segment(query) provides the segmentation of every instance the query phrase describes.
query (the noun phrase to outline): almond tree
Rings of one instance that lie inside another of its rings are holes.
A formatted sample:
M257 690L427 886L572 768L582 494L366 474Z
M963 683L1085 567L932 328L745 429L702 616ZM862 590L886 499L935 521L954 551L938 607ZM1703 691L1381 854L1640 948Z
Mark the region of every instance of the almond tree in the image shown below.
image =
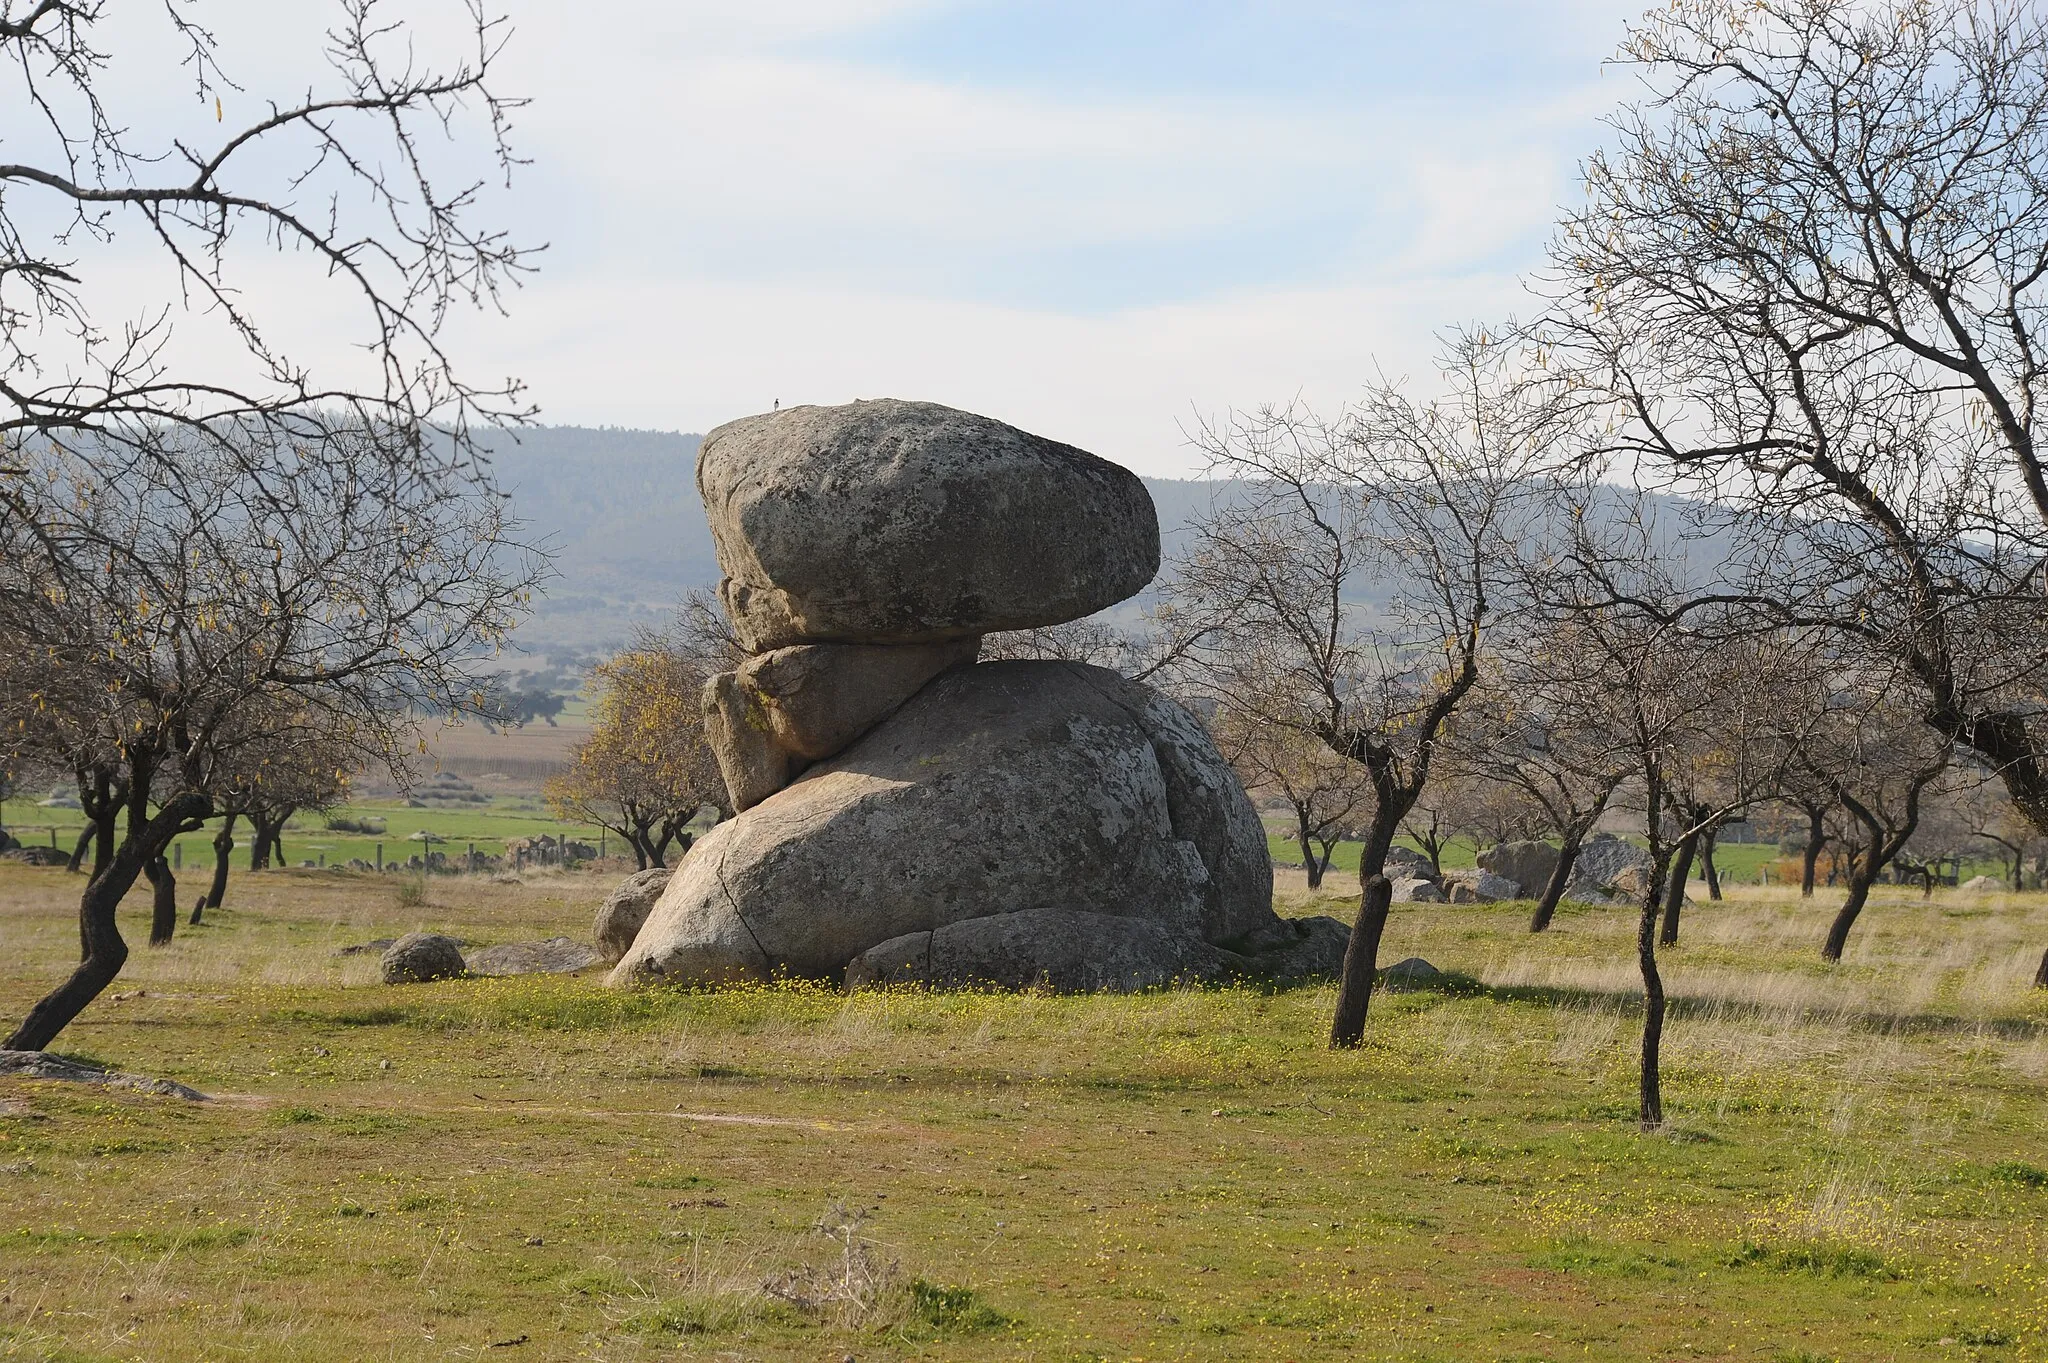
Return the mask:
M1227 703L1218 707L1208 723L1221 751L1249 792L1275 794L1286 802L1294 821L1293 837L1301 851L1309 890L1321 888L1338 842L1352 834L1357 817L1370 801L1358 767L1331 751L1327 745L1293 727L1275 725L1262 717L1258 707L1241 708Z
M257 72L224 72L215 35L181 5L119 11L99 0L0 1L0 55L10 70L7 162L0 164L0 656L0 703L21 712L9 744L37 734L111 772L94 836L103 853L81 900L85 958L71 979L37 1005L7 1045L44 1046L116 975L126 955L113 910L183 826L210 817L243 741L263 727L233 720L253 708L285 725L267 739L292 739L300 715L378 763L404 760L412 707L470 707L470 661L502 633L533 570L506 549L508 526L471 439L477 426L516 423L530 414L515 380L471 381L447 349L444 324L456 308L495 308L528 259L488 218L493 180L510 172L509 101L491 79L507 30L477 3L459 3L461 50L444 60L426 6L339 0L324 44L325 74L266 99ZM313 365L281 340L308 311L338 310L354 358ZM129 118L120 103L132 89L188 83L194 103ZM134 300L127 316L93 310L117 288ZM126 829L113 846L115 800Z
M365 430L303 450L195 438L172 460L132 463L113 479L64 445L43 443L21 451L29 486L48 490L33 522L0 520L0 704L16 722L0 724L0 741L108 754L123 792L121 840L85 886L80 911L85 957L71 977L36 1005L5 1046L40 1050L118 974L128 952L114 919L119 902L179 833L215 815L217 801L239 793L265 752L331 744L404 777L416 749L415 714L479 709L486 700L472 670L509 627L535 573L511 540L503 502L448 468L414 462L412 434Z
M1611 146L1586 164L1586 199L1556 237L1543 356L1613 432L1607 446L1620 471L1696 494L1700 534L1714 536L1728 567L1703 597L1717 607L1740 602L1780 623L1830 629L1911 681L1922 721L1995 771L2028 821L2048 832L2048 591L2048 469L2039 446L2048 270L2048 15L2022 0L1673 0L1634 26L1619 56L1648 89L1614 115Z
M594 668L591 679L595 694L592 734L576 746L569 770L549 780L545 796L559 818L596 823L618 834L633 849L639 869L663 866L670 846L678 841L685 852L691 843L685 828L707 804L725 813L729 797L704 731L701 695L711 670L679 641L649 636Z
M1336 417L1321 417L1295 406L1239 415L1199 433L1212 470L1229 480L1211 512L1196 525L1166 590L1188 644L1184 671L1196 689L1254 711L1258 721L1309 736L1360 768L1372 799L1361 851L1361 884L1380 874L1395 836L1426 788L1445 728L1476 684L1488 634L1512 608L1517 551L1538 535L1547 488L1533 476L1551 461L1551 434L1509 370L1510 349L1478 336L1461 338L1444 362L1445 397L1422 403L1383 383ZM1339 1002L1339 1044L1364 1022L1386 902L1367 897L1353 932L1357 972L1348 967Z

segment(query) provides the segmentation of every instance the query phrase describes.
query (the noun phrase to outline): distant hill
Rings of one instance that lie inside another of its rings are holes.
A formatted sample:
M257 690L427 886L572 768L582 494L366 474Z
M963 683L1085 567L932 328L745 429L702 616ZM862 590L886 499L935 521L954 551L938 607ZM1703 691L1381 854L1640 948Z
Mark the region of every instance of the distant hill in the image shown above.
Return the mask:
M542 427L496 436L487 442L496 474L532 539L555 553L555 576L514 638L535 665L544 659L574 669L586 655L605 653L627 641L636 626L661 624L690 587L714 587L720 576L693 473L701 435L614 428ZM1185 525L1209 503L1212 485L1196 481L1148 480L1170 554Z
M499 479L533 540L553 550L556 572L513 641L528 656L511 667L574 678L591 662L627 642L637 626L666 623L689 588L715 586L720 575L693 473L700 435L613 428L544 427L496 437L487 443ZM1160 518L1164 553L1170 559L1223 484L1195 480L1145 480ZM1688 553L1704 563L1716 558L1725 542L1712 537L1690 544ZM1390 584L1366 581L1357 585L1361 600L1375 600ZM1112 619L1131 614L1129 604L1112 611ZM1673 522L1683 511L1680 503L1670 502Z

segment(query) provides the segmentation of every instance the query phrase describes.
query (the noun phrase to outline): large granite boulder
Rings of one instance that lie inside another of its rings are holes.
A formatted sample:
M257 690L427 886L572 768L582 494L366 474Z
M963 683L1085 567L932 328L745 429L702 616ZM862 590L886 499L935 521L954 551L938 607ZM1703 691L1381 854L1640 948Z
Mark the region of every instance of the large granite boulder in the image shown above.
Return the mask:
M1160 547L1156 513L1141 480L1127 470L1075 448L1023 432L1000 422L930 403L880 399L836 407L798 407L728 423L705 436L696 472L722 571L721 597L741 642L752 653L805 642L914 643L1054 624L1083 617L1137 593L1158 571Z
M1560 854L1557 849L1542 841L1529 840L1501 843L1479 853L1476 859L1479 868L1494 875L1516 883L1525 897L1539 896L1547 886L1554 871Z
M593 927L596 948L608 964L615 964L626 954L672 877L673 867L650 867L625 878L610 892L597 911Z
M1638 869L1646 874L1652 866L1648 851L1610 835L1601 835L1583 843L1575 860L1566 891L1566 898L1602 902L1616 889L1625 872Z
M1099 917L1141 920L1119 938L1118 955L1090 967L1100 981L1166 978L1206 959L1200 947L1241 938L1271 924L1271 873L1263 827L1237 779L1199 724L1180 707L1111 671L1066 662L1002 662L956 668L941 674L879 726L781 791L716 828L692 850L611 978L616 984L649 977L691 983L788 973L835 978L872 947L974 920L1034 911L1059 912L1072 942L1106 941ZM944 936L959 960L982 963L998 943L1017 944L1019 924L986 924ZM1047 949L1003 968L1002 978L1072 977L1075 948Z

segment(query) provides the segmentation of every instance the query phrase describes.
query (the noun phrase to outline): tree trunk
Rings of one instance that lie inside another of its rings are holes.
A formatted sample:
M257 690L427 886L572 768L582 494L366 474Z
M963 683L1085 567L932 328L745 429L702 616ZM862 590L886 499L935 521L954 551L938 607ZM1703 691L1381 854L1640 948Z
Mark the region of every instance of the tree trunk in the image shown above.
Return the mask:
M1654 877L1643 898L1639 919L1638 938L1639 967L1645 994L1645 1017L1641 1048L1639 1079L1639 1127L1646 1132L1658 1129L1662 1124L1660 1046L1666 1008L1666 1000L1656 956L1658 929L1659 887Z
M1846 940L1857 918L1865 906L1876 870L1859 865L1852 875L1847 898L1832 922L1822 951L1823 959L1832 962L1839 962L1846 944Z
M2048 951L2044 951L2043 957L2034 979L2034 988L2048 989Z
M1676 945L1679 940L1680 917L1684 901L1686 887L1697 848L1698 833L1688 833L1680 842L1673 857L1668 883L1664 886L1662 927L1659 940L1661 945Z
M1699 850L1703 874L1710 900L1718 901L1723 898L1721 885L1715 860L1715 853L1717 845L1717 831L1709 829L1701 835Z
M286 866L285 854L281 838L281 830L294 811L287 810L270 816L250 815L253 831L249 869L253 871L269 869L274 861L279 868Z
M82 830L68 863L67 870L72 873L79 873L82 869L84 857L88 847L92 845L96 835L96 829L93 823L89 822Z
M225 816L222 827L213 838L213 845L216 856L210 888L197 902L190 918L190 925L200 925L203 912L208 909L218 909L224 901L229 875L229 858L234 847L233 830L237 815L232 812Z
M1817 861L1825 841L1824 825L1825 809L1812 807L1807 810L1809 820L1807 841L1803 850L1803 861L1801 887L1801 898L1811 898L1814 894Z
M1532 915L1529 931L1533 933L1543 932L1550 926L1556 909L1569 882L1582 842L1581 836L1567 836L1563 841L1557 862Z
M1378 946L1390 911L1392 886L1383 874L1374 873L1364 884L1360 909L1347 948L1330 1036L1331 1048L1352 1049L1361 1043L1375 976Z
M25 1020L3 1044L5 1049L44 1050L63 1030L117 976L129 953L116 924L117 907L150 861L160 855L180 826L189 818L202 817L209 811L206 797L190 793L176 797L154 820L146 818L148 780L138 779L141 794L132 797L128 834L102 873L89 880L81 899L81 930L87 944L86 956L65 982L34 1005Z
M1319 863L1313 846L1313 833L1308 806L1296 803L1295 810L1297 817L1297 838L1302 854L1308 889L1312 891L1319 889L1322 879L1322 867Z
M178 917L175 876L167 859L160 853L145 864L145 873L152 887L152 915L149 946L166 946L172 942Z
M1359 873L1362 888L1374 876L1383 874L1385 862L1399 828L1402 815L1388 818L1383 811L1376 811L1361 848L1361 859Z

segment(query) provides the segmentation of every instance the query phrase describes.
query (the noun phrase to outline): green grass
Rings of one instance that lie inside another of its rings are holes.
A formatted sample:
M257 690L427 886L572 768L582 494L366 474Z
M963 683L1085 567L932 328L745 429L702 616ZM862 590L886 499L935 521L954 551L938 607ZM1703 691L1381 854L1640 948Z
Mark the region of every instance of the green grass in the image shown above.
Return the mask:
M1716 852L1716 867L1726 886L1751 887L1767 883L1758 876L1765 867L1776 867L1783 855L1774 843L1723 843ZM1301 850L1290 830L1274 815L1266 815L1269 852L1276 866L1298 868L1304 865ZM1344 872L1348 878L1339 883L1354 888L1362 847L1360 842L1342 841L1332 850L1331 873ZM1455 839L1446 846L1440 862L1446 870L1473 866L1481 846L1469 839ZM2005 871L1994 861L1964 861L1961 879L1984 874L2003 879ZM1691 879L1701 883L1704 872L1696 861ZM1420 851L1412 839L1398 839L1396 844Z
M430 847L457 856L473 845L481 854L502 855L506 840L537 835L564 836L599 846L600 830L593 825L557 822L536 797L493 795L488 804L450 808L408 808L403 801L363 802L337 808L332 814L353 819L382 819L386 831L378 836L328 829L325 814L310 812L293 817L282 835L288 865L306 861L345 864L354 858L373 862L381 846L384 861L401 861ZM15 800L0 807L7 828L24 842L47 845L54 828L58 845L68 854L84 824L80 811L44 808L30 801ZM174 840L174 856L188 874L210 872L214 858L211 829ZM239 821L232 865L237 872L247 865L250 830L246 821ZM430 845L412 840L412 834L425 831L441 840ZM617 836L606 834L607 852L620 852Z
M482 980L388 989L337 946L424 925L483 942L583 932L606 883L580 874L431 882L424 903L402 907L388 880L286 872L242 877L216 923L135 955L123 980L63 1037L63 1048L220 1095L205 1105L30 1081L0 1081L0 1359L556 1359L1609 1359L2041 1360L2048 1357L2047 997L2025 987L2048 931L2048 897L1990 897L1985 916L1955 919L1948 896L1880 891L1839 968L1816 957L1831 906L1748 892L1689 912L1683 945L1664 953L1674 1004L1667 1041L1667 1131L1641 1135L1633 1122L1632 915L1569 907L1551 934L1525 934L1526 905L1397 908L1383 953L1424 956L1474 984L1376 999L1362 1050L1326 1050L1330 989L1193 988L1122 997L838 992L800 983L712 992L610 991L593 977ZM0 1010L15 1016L74 960L76 878L0 862Z

